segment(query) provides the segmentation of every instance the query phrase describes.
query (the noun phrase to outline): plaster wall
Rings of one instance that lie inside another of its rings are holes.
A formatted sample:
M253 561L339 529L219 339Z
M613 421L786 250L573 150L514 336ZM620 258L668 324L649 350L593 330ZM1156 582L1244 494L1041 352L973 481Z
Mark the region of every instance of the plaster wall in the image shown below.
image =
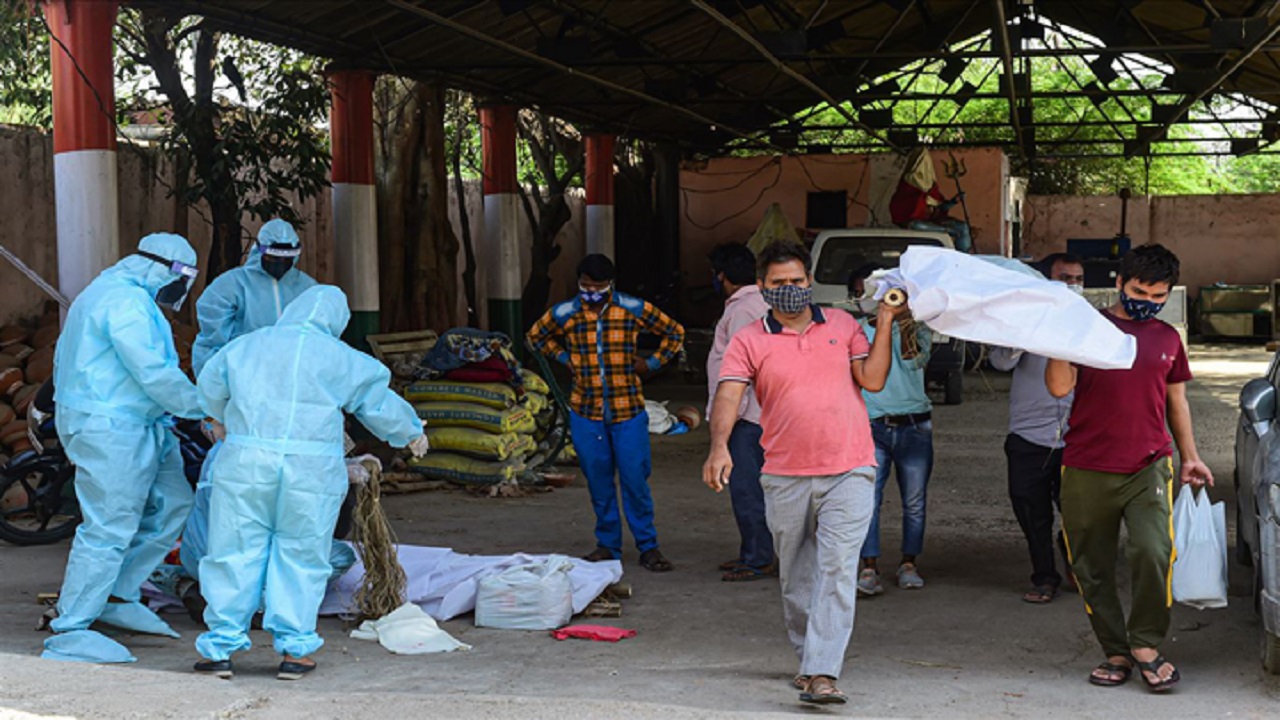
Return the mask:
M681 173L681 260L686 289L705 283L710 270L706 258L712 248L723 242L745 242L754 232L768 207L776 201L794 226L804 229L808 194L812 192L845 190L848 194L847 226L890 225L887 208L902 171L902 157L895 154L841 154L773 157L720 158L696 164L686 163ZM1007 166L1003 153L997 148L980 148L955 152L968 171L959 181L965 190L974 238L980 252L999 253L1005 228L1002 212ZM940 190L948 197L955 193L955 182L945 176L943 165L949 154L939 151L932 153ZM963 210L958 205L951 211L952 217L963 218Z
M1199 295L1199 287L1219 282L1231 284L1265 284L1280 276L1280 195L1189 195L1133 198L1129 201L1127 231L1134 245L1157 241L1179 255L1181 262L1181 284L1185 284L1191 297ZM1106 238L1114 236L1120 228L1121 201L1114 197L1031 196L1025 206L1024 225L1025 254L1037 258L1051 252L1064 251L1069 238Z

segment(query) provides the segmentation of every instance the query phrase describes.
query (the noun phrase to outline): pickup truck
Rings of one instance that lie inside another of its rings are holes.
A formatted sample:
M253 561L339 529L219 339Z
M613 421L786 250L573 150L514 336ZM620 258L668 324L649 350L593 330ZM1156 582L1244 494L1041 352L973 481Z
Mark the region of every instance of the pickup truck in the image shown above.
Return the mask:
M815 240L812 253L814 260L813 283L814 303L849 310L853 308L847 287L851 273L866 263L873 262L887 268L897 268L901 256L910 245L920 245L953 248L953 241L948 234L895 228L851 228L821 231ZM943 387L945 405L961 404L963 392L963 374L966 354L965 341L935 333L933 351L926 370L926 381Z

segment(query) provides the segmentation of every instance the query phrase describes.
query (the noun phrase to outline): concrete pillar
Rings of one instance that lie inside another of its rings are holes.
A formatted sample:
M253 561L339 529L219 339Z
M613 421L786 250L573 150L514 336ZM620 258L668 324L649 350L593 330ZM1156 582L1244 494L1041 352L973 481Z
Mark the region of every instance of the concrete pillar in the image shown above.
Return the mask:
M615 261L614 163L615 136L610 134L587 134L585 140L586 232L586 253L602 253Z
M363 71L337 71L330 75L332 86L331 133L332 155L332 207L338 284L348 296L352 317L345 338L353 344L363 346L365 337L380 331L376 199L374 174L372 93L376 75Z
M117 10L117 1L65 0L45 3L44 11L51 33L51 66L53 93L55 195L56 206L58 278L59 289L67 298L75 298L102 270L119 258L119 232L114 94L113 33Z
M486 287L488 300L488 323L490 330L507 333L516 349L523 348L524 331L521 304L524 276L520 260L519 214L521 210L517 186L515 141L516 137L516 107L496 105L480 108L482 136L484 209L484 236L480 257L485 266Z

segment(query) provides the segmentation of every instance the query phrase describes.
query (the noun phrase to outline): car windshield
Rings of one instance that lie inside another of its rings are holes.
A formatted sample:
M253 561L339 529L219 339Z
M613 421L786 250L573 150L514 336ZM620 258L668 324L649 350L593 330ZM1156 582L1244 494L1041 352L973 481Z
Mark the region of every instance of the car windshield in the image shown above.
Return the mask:
M874 263L885 268L897 268L901 256L911 244L941 247L942 243L935 239L924 237L873 237L858 235L859 236L829 237L823 246L815 274L815 282L823 284L845 285L853 271L868 263Z

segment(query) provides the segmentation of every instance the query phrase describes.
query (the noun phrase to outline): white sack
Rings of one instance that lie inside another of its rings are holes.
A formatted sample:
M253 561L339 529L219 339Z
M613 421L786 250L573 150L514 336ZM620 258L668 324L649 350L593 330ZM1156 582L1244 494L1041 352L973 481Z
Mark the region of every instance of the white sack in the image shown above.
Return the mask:
M1061 283L1050 282L1032 271L1028 273L1008 266L1013 261L1003 258L984 259L948 249L924 246L910 246L903 255L898 269L885 275L877 291L877 298L893 286L906 288L911 315L934 331L970 341L1015 348L1100 369L1130 369L1136 354L1136 339L1120 331L1085 300Z
M1224 502L1210 503L1206 490L1196 491L1185 485L1180 491L1173 507L1173 519L1176 557L1172 572L1172 591L1174 600L1198 609L1222 608L1227 606L1228 573Z
M646 400L645 406L648 417L648 433L656 435L666 434L675 424L679 420L667 408L665 402Z
M445 621L474 610L478 583L482 578L499 573L506 569L535 562L548 556L519 553L505 556L484 556L455 553L449 548L397 545L397 556L407 576L407 600L417 605L438 621ZM574 612L581 612L609 585L621 580L623 573L620 561L611 561L574 563L569 575L572 587ZM320 611L320 615L348 615L355 612L354 594L364 575L363 565L358 561L345 575L330 583Z
M411 603L407 603L382 618L364 622L350 634L352 638L379 642L385 648L394 654L423 654L471 649L470 645L460 642L438 627L437 623L419 607Z
M565 626L573 615L572 588L568 573L574 564L563 555L551 555L536 562L511 568L479 580L475 611L475 624L479 627L526 630L552 630Z

